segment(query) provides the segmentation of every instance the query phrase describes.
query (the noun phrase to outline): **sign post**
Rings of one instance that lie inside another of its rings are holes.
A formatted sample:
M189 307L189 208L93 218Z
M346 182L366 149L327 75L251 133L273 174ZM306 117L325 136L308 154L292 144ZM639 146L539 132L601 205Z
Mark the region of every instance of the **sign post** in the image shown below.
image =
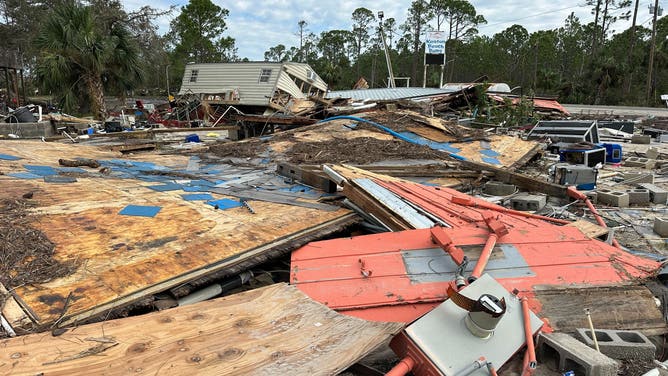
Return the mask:
M427 33L425 44L424 69L423 80L423 87L426 87L427 69L428 65L441 65L441 75L439 89L443 84L443 71L445 63L446 32L440 31L431 31Z

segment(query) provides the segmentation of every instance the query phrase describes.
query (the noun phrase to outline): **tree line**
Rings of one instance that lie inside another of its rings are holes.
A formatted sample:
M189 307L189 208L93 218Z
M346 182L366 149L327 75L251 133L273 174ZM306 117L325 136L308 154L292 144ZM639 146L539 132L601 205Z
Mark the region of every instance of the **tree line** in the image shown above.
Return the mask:
M386 87L388 75L380 29L384 32L396 77L410 77L411 86L422 86L422 67L425 33L432 30L444 31L447 37L444 76L446 82L470 82L485 75L490 82L507 82L520 95L556 95L563 102L618 105L660 105L660 94L668 91L668 21L657 16L654 55L651 63L653 17L639 8L639 0L585 0L592 17L583 21L571 13L558 28L530 32L518 23L490 36L479 32L488 22L468 0L414 0L406 11L406 21L400 25L393 16L381 19L372 10L361 7L352 11L350 29L335 29L312 33L308 19L297 20L294 29L299 41L297 45L280 44L269 47L264 54L265 61L295 61L308 63L334 89L348 89L363 76L371 87ZM102 115L106 112L102 98L106 94L122 96L128 94L166 95L166 86L177 91L187 62L228 62L249 60L238 55L235 39L226 31L229 11L208 0L191 0L182 8L158 9L148 6L135 11L126 11L120 0L0 0L0 53L15 56L28 73L30 88L54 97L65 110ZM170 14L174 15L167 34L158 34L157 18ZM426 86L439 85L440 66L428 69ZM620 20L630 20L632 26L625 30L614 31Z

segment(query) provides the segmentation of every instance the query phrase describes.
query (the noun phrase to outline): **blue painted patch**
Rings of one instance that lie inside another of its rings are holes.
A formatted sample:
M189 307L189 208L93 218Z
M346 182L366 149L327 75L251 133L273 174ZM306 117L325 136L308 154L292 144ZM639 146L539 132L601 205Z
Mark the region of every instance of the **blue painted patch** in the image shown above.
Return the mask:
M298 184L297 184L290 187L282 188L278 189L281 191L288 192L309 192L313 190L312 188L304 185Z
M11 161L20 160L21 158L16 156L5 154L0 154L0 160L7 160Z
M409 139L415 143L420 145L424 145L429 147L435 150L445 151L451 153L459 153L461 150L450 145L450 143L444 142L437 142L427 139L416 134L412 132L398 132L403 136Z
M77 179L73 177L67 176L51 175L47 175L49 176L44 176L44 181L48 183L72 183L77 182Z
M489 164L501 165L501 163L498 159L490 157L484 157L483 156L482 161Z
M10 173L6 175L10 176L23 179L39 179L44 177L42 176L27 172L17 172L15 173Z
M267 158L263 158L261 161L262 164L269 164L271 160Z
M188 182L188 185L195 186L214 187L216 183L211 182L211 181L201 179L199 180L191 180L189 184Z
M210 192L210 188L209 187L195 186L183 186L183 191L188 192Z
M481 154L489 157L496 157L501 155L501 154L493 150L489 149L484 149L480 150L480 152Z
M167 183L167 184L152 186L148 186L147 188L157 191L162 192L168 191L181 190L182 189L182 185L173 183Z
M189 201L200 201L213 200L213 196L211 194L205 193L203 194L182 194L181 196L184 200Z
M31 173L42 176L56 175L58 173L57 170L50 166L32 165L24 165L24 168L30 172Z
M86 173L87 171L79 167L60 167L56 169L58 170L57 171L69 173Z
M157 206L147 206L133 205L129 205L124 208L118 213L119 215L136 216L148 217L152 217L156 216L161 209L161 207Z
M213 206L218 208L216 209L224 210L228 209L242 206L241 202L235 200L227 199L222 199L218 200L208 201L207 204Z

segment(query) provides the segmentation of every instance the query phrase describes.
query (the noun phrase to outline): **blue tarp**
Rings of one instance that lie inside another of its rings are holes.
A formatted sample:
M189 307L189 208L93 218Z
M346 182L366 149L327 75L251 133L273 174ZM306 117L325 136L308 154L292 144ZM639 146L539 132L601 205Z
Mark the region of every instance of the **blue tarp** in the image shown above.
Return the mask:
M157 206L148 206L132 205L128 205L119 212L119 215L135 216L152 217L156 216L161 209L161 207Z

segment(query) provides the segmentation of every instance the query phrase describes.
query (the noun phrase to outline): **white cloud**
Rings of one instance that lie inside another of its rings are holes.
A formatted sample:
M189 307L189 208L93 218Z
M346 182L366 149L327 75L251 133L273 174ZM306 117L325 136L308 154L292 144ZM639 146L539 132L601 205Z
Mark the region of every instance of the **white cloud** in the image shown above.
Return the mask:
M374 2L355 0L338 2L323 0L302 0L298 2L291 0L241 0L233 1L213 0L217 5L229 10L227 34L235 38L240 57L247 57L252 60L262 60L264 51L278 44L283 44L288 47L297 45L299 41L296 35L298 21L304 18L308 23L307 29L316 34L326 30L351 28L351 14L357 7L367 7L375 13L383 9L386 18L394 17L399 25L405 21L407 10L411 4L411 0L378 0ZM571 12L575 13L584 24L593 20L589 7L582 6L583 0L568 0L557 2L546 0L472 0L476 10L486 18L489 24L480 27L481 34L492 35L514 24L523 25L529 32L560 27ZM147 3L154 7L167 8L171 5L176 5L180 8L170 17L164 17L158 21L161 33L168 32L170 19L177 15L181 6L187 4L188 0L154 0L149 3L147 0L123 0L126 9L136 9ZM641 4L637 23L643 22L647 17L647 5L650 0L643 0ZM628 27L629 22L620 22L612 27L617 30L623 30Z

